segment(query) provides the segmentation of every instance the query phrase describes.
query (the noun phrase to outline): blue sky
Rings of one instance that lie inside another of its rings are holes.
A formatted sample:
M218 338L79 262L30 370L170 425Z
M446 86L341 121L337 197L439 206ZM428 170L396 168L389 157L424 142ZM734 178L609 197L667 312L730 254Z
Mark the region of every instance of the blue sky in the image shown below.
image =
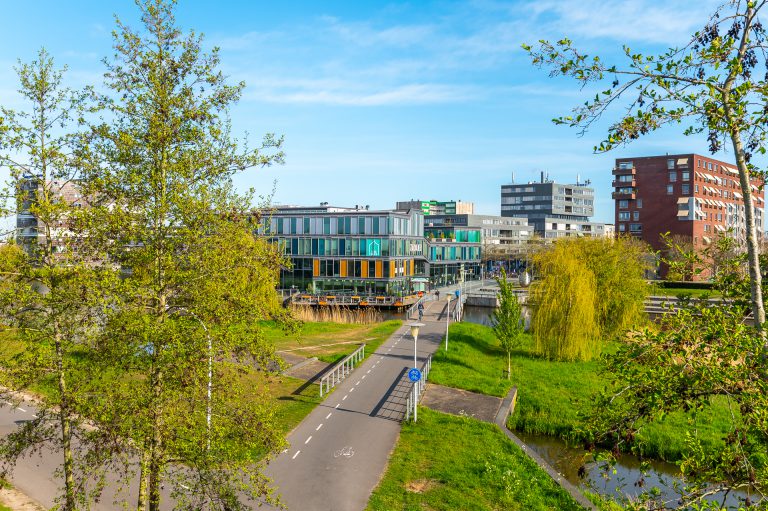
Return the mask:
M177 11L179 25L205 33L207 45L221 47L223 68L233 81L244 80L247 86L243 99L231 110L235 133L248 132L253 140L270 131L285 136L286 165L251 171L237 178L238 186L253 187L265 195L276 187L274 202L284 204L314 204L324 201L337 205L369 204L372 208L393 208L396 201L414 198L474 201L478 213L499 214L500 184L537 179L542 170L561 183L590 178L596 189L596 220L613 222L610 167L616 157L686 152L706 152L706 139L681 136L681 129L670 128L605 155L594 155L592 148L603 138L606 123L599 124L582 138L572 129L552 125L551 120L595 94L566 79L550 79L545 71L533 68L520 47L521 43L568 36L587 52L614 57L624 42L639 51L659 51L685 42L706 20L718 2L710 0L668 1L562 0L437 2L293 1L180 1ZM0 104L16 108L23 107L16 94L15 61L32 59L42 45L62 64L69 65L68 84L101 83L102 57L110 55L114 13L133 26L139 25L133 1L37 0L32 2L0 0Z

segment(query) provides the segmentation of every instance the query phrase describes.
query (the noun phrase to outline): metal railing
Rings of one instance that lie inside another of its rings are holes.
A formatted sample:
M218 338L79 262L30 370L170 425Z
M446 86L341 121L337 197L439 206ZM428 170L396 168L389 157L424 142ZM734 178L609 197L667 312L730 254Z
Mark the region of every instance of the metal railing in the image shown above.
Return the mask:
M406 402L405 420L408 421L412 416L415 423L417 420L417 411L418 403L421 398L426 385L429 372L431 368L432 355L429 355L421 371L422 375L421 379L417 382L414 382Z
M329 392L334 387L352 373L356 364L362 361L365 355L365 344L362 345L336 365L321 378L320 383L320 397Z

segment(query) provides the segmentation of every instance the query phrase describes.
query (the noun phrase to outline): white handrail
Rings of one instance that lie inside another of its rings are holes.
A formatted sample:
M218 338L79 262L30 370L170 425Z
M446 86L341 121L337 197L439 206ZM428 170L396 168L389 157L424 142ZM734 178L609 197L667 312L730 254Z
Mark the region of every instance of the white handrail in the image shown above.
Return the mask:
M354 369L355 364L361 362L365 355L365 348L366 344L363 344L337 364L320 379L320 397L324 396L324 388L326 393L347 377Z

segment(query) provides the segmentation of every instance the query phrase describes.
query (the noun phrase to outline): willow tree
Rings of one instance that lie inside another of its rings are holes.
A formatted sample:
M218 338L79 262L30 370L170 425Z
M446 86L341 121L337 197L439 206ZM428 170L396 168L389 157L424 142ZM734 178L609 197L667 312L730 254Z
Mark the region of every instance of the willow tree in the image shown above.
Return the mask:
M531 286L530 297L533 310L531 327L534 337L537 351L550 359L563 360L588 360L599 354L601 345L600 340L600 332L595 304L597 297L597 286L595 277L584 262L570 250L570 243L557 242L550 249L535 255L534 265L541 278Z
M599 353L602 339L612 339L622 335L628 330L642 325L645 320L644 301L650 290L644 278L651 256L644 245L632 239L570 238L556 241L551 248L538 254L533 261L542 278L532 289L533 313L532 327L539 351L551 358L574 360L591 358Z
M575 109L572 114L554 119L556 123L579 128L582 133L617 103L625 109L610 126L605 140L595 147L596 152L605 152L632 141L667 125L683 125L685 135L706 133L712 154L731 146L736 163L745 214L751 305L758 328L762 330L765 318L753 193L751 179L765 174L752 162L754 154L765 154L768 93L768 77L763 70L767 61L765 29L759 17L766 4L765 0L730 0L719 7L702 29L694 34L685 46L669 50L659 55L644 55L624 46L625 63L612 65L598 56L589 55L578 50L567 37L553 43L542 39L536 46L524 45L535 65L551 69L551 74L571 77L581 85L604 84L605 90Z
M253 235L252 196L236 194L231 178L241 171L282 161L281 141L268 134L257 149L231 138L227 112L240 97L244 84L228 85L219 68L219 51L203 52L201 35L179 31L174 20L174 1L138 0L142 24L137 31L118 20L114 36L114 56L106 61L105 83L110 93L103 98L108 122L95 127L82 156L90 161L84 185L97 202L89 211L88 230L103 241L110 258L124 268L125 278L116 292L120 303L107 313L104 340L98 347L99 363L113 372L109 399L89 413L121 428L139 451L137 509L160 510L162 486L169 487L179 508L196 509L242 509L247 498L269 498L270 490L252 453L274 453L285 442L275 425L273 414L261 390L244 383L245 364L267 367L274 353L255 328L256 321L280 312L275 290L281 259L275 248Z
M79 427L83 417L78 414L78 404L93 395L95 388L79 360L87 359L104 306L109 303L102 295L116 279L116 273L85 258L80 249L83 241L75 226L79 202L86 200L68 193L73 182L79 180L77 152L83 120L88 110L88 91L74 91L64 86L64 69L56 68L52 57L42 49L36 60L18 65L19 92L25 103L21 110L0 109L0 166L9 169L8 195L14 197L21 227L18 246L6 245L0 254L0 328L11 327L7 339L15 339L15 355L6 357L0 372L0 398L16 403L20 392L45 385L50 391L41 396L36 416L0 440L0 455L5 469L11 469L18 458L49 447L62 456L59 470L63 484L62 493L57 499L62 510L72 511L98 496L103 482L103 465L108 459L108 429L86 430Z

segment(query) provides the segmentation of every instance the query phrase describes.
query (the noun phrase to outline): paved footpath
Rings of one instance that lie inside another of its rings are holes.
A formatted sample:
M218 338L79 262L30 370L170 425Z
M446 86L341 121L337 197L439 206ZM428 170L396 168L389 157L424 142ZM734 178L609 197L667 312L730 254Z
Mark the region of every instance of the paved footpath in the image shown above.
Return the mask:
M396 443L405 409L405 403L411 387L407 372L413 365L414 343L407 326L403 326L331 393L325 401L316 407L288 437L290 447L269 465L266 473L271 477L289 511L361 511L366 507L369 497L385 470L388 458ZM425 305L425 313L418 339L418 359L420 368L428 356L438 348L445 331L445 301L428 301Z

